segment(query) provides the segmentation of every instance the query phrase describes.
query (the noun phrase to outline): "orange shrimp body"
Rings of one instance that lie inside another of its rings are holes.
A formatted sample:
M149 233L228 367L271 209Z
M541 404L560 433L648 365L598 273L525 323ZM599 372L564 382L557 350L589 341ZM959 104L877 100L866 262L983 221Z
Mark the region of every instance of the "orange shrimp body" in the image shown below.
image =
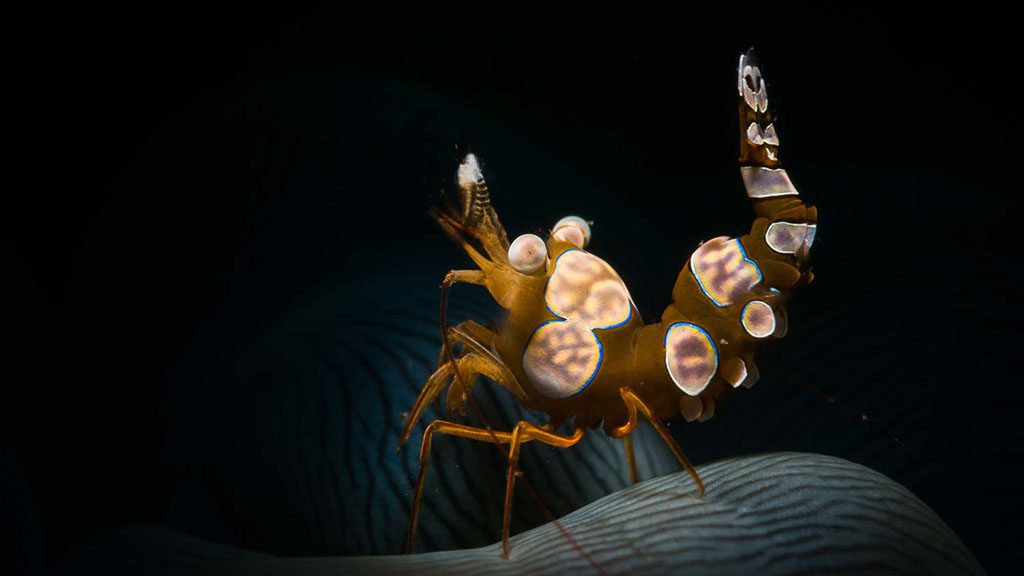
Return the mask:
M624 283L611 266L599 258L570 243L551 237L547 243L551 263L542 289L524 295L523 306L510 309L499 330L501 336L495 350L523 383L529 398L525 404L528 408L590 420L611 416L606 409L610 405L623 409L617 388L635 384L633 341L643 322L631 299Z
M509 446L503 537L504 550L507 557L509 514L520 444L533 440L564 448L577 443L586 429L602 425L607 434L624 439L632 480L637 480L630 436L642 416L657 430L703 493L703 482L660 420L680 414L688 421L705 420L714 414L716 399L729 389L752 386L759 376L753 357L761 342L785 336L787 321L784 303L790 289L814 279L806 261L816 233L817 209L805 205L778 160L778 139L763 80L750 52L740 57L737 86L740 122L740 163L742 179L757 216L749 233L740 238L717 237L701 244L686 261L673 287L672 300L657 322L645 325L622 279L608 263L585 250L591 236L590 224L573 215L557 222L546 240L528 233L510 243L494 209L476 156L467 155L458 172L461 206L437 212L438 223L466 251L478 269L449 271L442 285L442 358L409 414L400 442L404 444L423 410L448 386L448 413L463 412L478 376L486 376L505 388L524 406L551 415L545 427L521 421L509 433L436 419L426 428L420 454L420 467L406 547L411 552L433 433L442 433ZM494 329L469 320L448 329L444 316L448 288L456 282L484 285L505 312ZM573 434L559 435L555 429L572 418Z

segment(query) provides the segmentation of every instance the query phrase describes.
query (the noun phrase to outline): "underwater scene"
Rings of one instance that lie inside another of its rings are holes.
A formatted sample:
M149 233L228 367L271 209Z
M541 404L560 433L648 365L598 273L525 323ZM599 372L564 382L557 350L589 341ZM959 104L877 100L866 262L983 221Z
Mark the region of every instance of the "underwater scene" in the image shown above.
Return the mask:
M0 481L4 574L1007 574L1024 561L1020 462L1024 399L1017 362L1024 277L1019 251L1015 64L1007 59L1009 24L997 14L928 14L748 6L700 10L684 23L644 12L592 26L568 15L518 13L499 20L469 11L428 18L356 15L339 6L242 13L224 9L156 15L124 29L103 12L66 15L55 35L66 46L27 64L17 135L33 187L12 195L4 237L6 322L13 340L3 394ZM968 43L964 29L987 39Z

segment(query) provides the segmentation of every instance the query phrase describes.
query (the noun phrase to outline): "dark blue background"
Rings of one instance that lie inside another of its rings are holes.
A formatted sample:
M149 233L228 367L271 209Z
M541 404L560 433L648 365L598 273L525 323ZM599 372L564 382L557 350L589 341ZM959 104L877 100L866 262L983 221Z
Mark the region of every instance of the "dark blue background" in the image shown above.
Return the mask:
M700 239L744 231L750 214L736 175L735 59L740 50L757 45L780 120L783 160L801 191L821 207L821 232L814 257L818 280L792 304L792 338L765 352L761 371L775 380L726 405L716 419L680 436L697 462L752 451L799 449L836 454L874 467L911 488L949 523L988 570L1003 573L1020 561L1020 483L1011 466L1021 457L1019 343L1022 284L1018 227L1020 110L1012 21L999 13L895 13L890 9L777 10L761 4L674 16L652 12L558 15L519 8L490 16L469 5L459 14L354 13L343 9L299 8L280 11L112 8L28 13L9 76L8 144L15 149L2 212L5 319L9 340L2 404L2 439L18 485L7 524L17 565L41 568L84 537L114 525L162 521L177 481L162 464L161 404L170 368L212 319L229 314L253 327L328 277L358 278L382 270L440 274L463 260L424 215L467 147L484 156L498 209L513 234L539 229L574 211L596 220L593 250L617 267L648 319L663 306L682 260ZM539 196L529 183L568 173L578 186ZM237 288L252 277L267 280L258 290Z

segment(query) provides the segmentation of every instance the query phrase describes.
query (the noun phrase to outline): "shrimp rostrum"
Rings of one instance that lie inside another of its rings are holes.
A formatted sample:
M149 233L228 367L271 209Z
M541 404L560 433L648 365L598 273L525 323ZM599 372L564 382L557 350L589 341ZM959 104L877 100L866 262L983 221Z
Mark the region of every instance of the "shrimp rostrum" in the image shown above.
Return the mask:
M630 437L641 418L651 424L695 482L697 494L703 495L703 482L662 422L679 414L687 421L704 421L714 414L716 399L733 389L752 386L759 376L753 357L762 341L780 338L786 333L785 302L792 288L812 281L807 259L816 231L817 209L804 204L778 159L779 141L760 70L749 52L740 57L737 81L741 177L756 216L749 233L739 238L717 237L702 243L688 259L675 281L671 301L657 322L644 324L622 279L608 263L586 250L592 231L584 219L572 215L557 222L546 239L524 233L510 243L494 208L476 156L468 154L458 169L460 204L436 212L438 223L469 255L476 269L449 271L442 284L442 358L436 371L429 377L405 422L399 445L406 443L424 408L437 400L447 385L446 403L449 414L462 413L478 377L485 376L504 388L524 407L549 414L551 420L542 427L522 420L508 432L442 420L431 421L424 432L406 550L411 552L433 434L440 433L483 442L495 442L507 448L508 465L502 538L507 557L511 500L521 443L534 441L565 448L578 443L587 429L601 426L610 437L623 438L632 481L637 480ZM448 328L443 320L447 289L457 282L484 286L502 309L502 318L492 329L471 320ZM556 429L571 420L573 433L561 435Z

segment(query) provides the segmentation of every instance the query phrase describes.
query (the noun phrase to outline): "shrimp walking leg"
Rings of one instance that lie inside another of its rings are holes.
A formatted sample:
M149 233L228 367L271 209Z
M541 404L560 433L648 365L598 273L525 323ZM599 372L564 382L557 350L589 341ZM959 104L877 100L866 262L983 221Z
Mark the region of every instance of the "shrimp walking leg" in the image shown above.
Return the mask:
M584 429L576 428L572 436L561 436L546 429L525 421L520 421L514 429L511 435L508 459L508 467L503 518L502 541L504 558L508 558L509 552L509 532L512 498L517 472L517 468L521 443L532 440L537 440L549 445L562 448L567 448L576 444L583 437Z
M631 435L626 435L622 437L628 468L630 481L631 485L637 483L638 479L635 457L634 448Z
M469 349L478 352L482 351L489 352L492 347L498 339L498 335L490 329L473 320L467 320L448 328L448 339L451 344L461 344ZM438 367L447 360L445 350L441 349L439 356Z
M512 461L512 454L518 459L519 447L524 441L537 440L556 447L569 447L578 442L583 436L583 429L577 429L572 436L560 436L526 422L520 422L512 433L479 428L442 420L435 420L425 430L419 454L420 468L416 483L406 543L406 553L413 552L415 530L417 526L426 470L429 459L433 434L440 433L483 442L495 442L503 444L510 443L510 479L515 473L515 467ZM507 557L508 543L508 524L512 482L507 482L505 520L503 534L503 547Z
M505 366L493 357L471 351L455 360L454 364L449 362L443 362L428 379L408 415L398 445L399 450L405 443L411 434L413 427L427 407L438 398L445 385L450 383L453 388L458 385L453 378L455 374L454 366L457 366L467 390L472 389L479 375L484 375L511 390L519 387L514 378Z
M463 350L475 354L476 358L465 369L460 362L459 370L464 377L464 387L450 385L446 400L447 414L465 414L464 404L473 390L476 379L467 377L465 370L470 367L478 373L496 382L507 390L521 403L526 402L527 396L513 373L492 350L499 336L489 329L473 321L469 320L450 328L448 332L450 345L463 345ZM442 350L439 366L446 361L446 351Z
M619 393L627 407L628 421L623 425L613 430L611 435L617 437L625 437L633 433L638 425L638 413L646 418L652 425L662 439L669 447L680 463L693 479L699 489L699 496L703 496L705 487L696 470L661 421L645 403L629 387L622 387Z
M447 314L448 292L451 286L458 282L482 285L486 284L486 273L481 270L452 270L447 273L442 281L441 290L439 323L442 337L441 359L447 358L448 363L452 366L456 383L463 393L468 393L468 387L461 374L455 361L449 337L449 331L447 323ZM467 246L467 251L471 250Z

